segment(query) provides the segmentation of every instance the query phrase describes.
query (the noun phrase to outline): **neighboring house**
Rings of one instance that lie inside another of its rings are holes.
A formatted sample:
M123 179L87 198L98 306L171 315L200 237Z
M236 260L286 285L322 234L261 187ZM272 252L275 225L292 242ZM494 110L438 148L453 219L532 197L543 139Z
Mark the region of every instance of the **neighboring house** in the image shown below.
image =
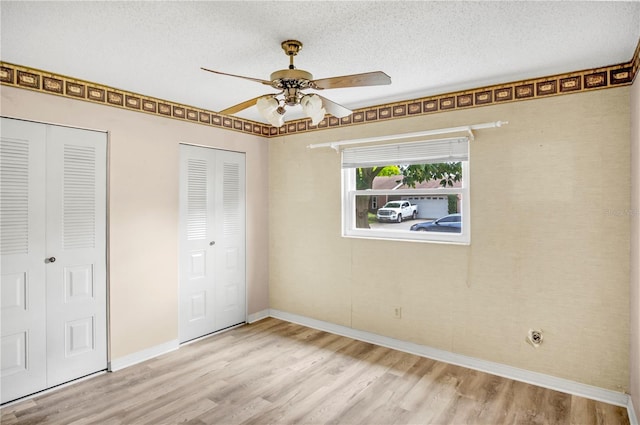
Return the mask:
M460 198L457 199L455 208L449 208L449 196L456 196L454 195L441 194L443 195L418 195L414 196L400 195L383 195L371 196L369 209L373 214L387 202L393 200L408 200L412 203L418 205L418 218L427 219L435 219L451 213L456 213L461 211ZM372 189L379 190L388 190L413 189L409 186L402 184L402 176L379 176L375 177L372 185ZM416 184L415 189L434 189L442 187L439 180L431 180ZM453 186L457 188L461 187L461 182L455 182Z

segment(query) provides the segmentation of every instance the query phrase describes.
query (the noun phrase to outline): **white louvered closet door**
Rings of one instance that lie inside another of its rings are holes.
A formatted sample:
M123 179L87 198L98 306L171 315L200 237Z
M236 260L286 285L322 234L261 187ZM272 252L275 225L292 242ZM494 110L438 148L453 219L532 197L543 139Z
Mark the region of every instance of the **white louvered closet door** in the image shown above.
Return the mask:
M2 118L0 130L0 222L1 352L0 396L3 403L46 388L46 336L45 237L45 153L46 127L27 122Z
M216 204L218 213L221 217L216 223L216 294L215 311L217 328L222 329L245 321L246 317L245 250L245 155L240 153L224 151L218 151L216 155L216 181L220 188L216 197Z
M47 257L56 257L56 261L46 265L47 297L47 381L49 387L107 368L106 307L106 133L56 126L47 126Z
M2 254L2 403L105 369L107 365L106 326L106 137L105 133L2 118L0 201Z
M245 273L245 159L244 154L186 145L180 145L180 338L182 343L245 321L246 316Z

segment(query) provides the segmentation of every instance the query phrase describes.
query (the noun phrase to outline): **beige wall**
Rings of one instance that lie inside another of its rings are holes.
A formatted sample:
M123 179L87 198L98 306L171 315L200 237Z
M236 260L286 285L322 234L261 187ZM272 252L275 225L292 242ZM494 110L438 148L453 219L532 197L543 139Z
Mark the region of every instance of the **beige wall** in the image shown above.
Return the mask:
M631 90L631 157L632 161L631 168L631 215L631 260L630 329L631 333L630 356L630 391L637 418L640 418L640 80L637 76Z
M195 124L174 120L3 86L1 90L2 115L12 117L72 126L110 131L109 177L110 265L110 351L112 360L174 340L178 338L178 221L179 141L246 153L247 187L247 274L248 314L268 308L268 223L266 213L268 205L268 142L262 138Z
M281 137L269 142L270 186L270 307L387 336L618 391L629 390L629 219L623 214L630 209L630 104L629 87L583 93ZM498 120L510 121L504 128L478 131L471 145L471 246L464 246L341 238L340 233L340 156L330 149L307 150L306 144L487 122ZM536 349L524 342L529 328L543 329L544 343ZM393 319L393 306L402 306L402 319Z
M629 223L620 213L638 210L638 162L633 163L633 201L630 205L630 139L638 156L638 119L631 135L628 117L638 115L638 82L633 88L625 87L282 137L266 141L259 137L1 86L1 115L110 131L110 256L111 358L116 359L177 338L177 301L178 141L247 152L248 313L271 307L351 327L619 391L631 390L638 409L638 360L629 360L629 281L633 300L638 300L638 263L635 259L629 274ZM510 121L504 128L478 131L471 148L472 245L458 246L340 238L340 156L330 149L308 150L306 144L453 126L497 120ZM542 328L546 340L537 350L523 342L529 328ZM638 354L638 302L632 309L632 357ZM637 259L638 227L636 213L632 235ZM392 319L395 305L403 307L403 319Z

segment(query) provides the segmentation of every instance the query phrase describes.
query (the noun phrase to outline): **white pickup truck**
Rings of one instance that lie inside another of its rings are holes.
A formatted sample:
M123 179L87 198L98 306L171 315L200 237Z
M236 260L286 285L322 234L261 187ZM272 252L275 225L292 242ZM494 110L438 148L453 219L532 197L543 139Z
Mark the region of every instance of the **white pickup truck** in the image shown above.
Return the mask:
M376 216L378 221L394 221L399 223L408 218L416 219L418 212L418 206L410 203L409 201L399 200L401 201L388 201L383 207L378 209Z

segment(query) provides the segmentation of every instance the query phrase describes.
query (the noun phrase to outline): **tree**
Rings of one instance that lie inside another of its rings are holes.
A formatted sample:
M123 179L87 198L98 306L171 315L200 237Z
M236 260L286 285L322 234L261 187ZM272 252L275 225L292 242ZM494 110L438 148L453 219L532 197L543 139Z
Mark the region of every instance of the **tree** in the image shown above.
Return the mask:
M461 162L450 162L448 163L418 164L400 167L403 175L403 183L408 186L414 188L417 183L432 180L440 180L441 187L453 186L455 182L459 182L462 177L462 171Z
M462 177L462 168L460 162L406 165L365 168L356 168L356 190L362 190L371 189L375 177L380 176L388 176L397 175L402 177L402 183L410 187L415 188L416 184L426 181L433 180L440 180L441 187L453 186L454 183L460 181ZM370 196L356 196L356 228L369 228L368 215Z

